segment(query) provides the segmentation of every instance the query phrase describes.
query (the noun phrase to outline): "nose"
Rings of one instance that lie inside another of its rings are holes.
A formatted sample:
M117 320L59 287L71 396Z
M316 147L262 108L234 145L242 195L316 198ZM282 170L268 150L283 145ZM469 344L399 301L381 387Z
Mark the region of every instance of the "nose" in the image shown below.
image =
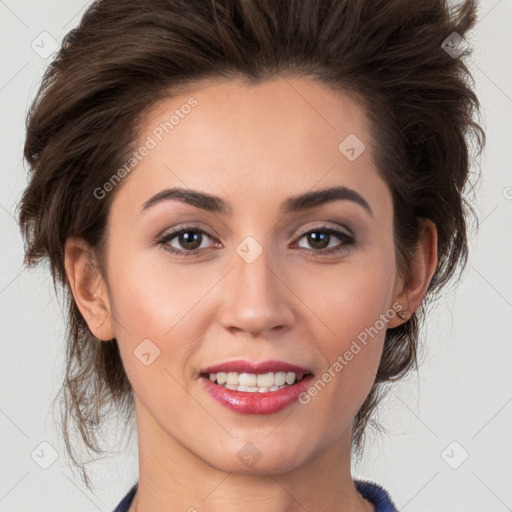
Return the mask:
M294 320L294 311L290 300L293 295L285 277L280 273L278 261L269 250L263 250L253 261L246 259L236 252L233 255L233 268L229 273L224 283L221 322L224 328L234 333L241 332L247 333L254 337L264 337L268 331L275 331L284 332L292 327Z

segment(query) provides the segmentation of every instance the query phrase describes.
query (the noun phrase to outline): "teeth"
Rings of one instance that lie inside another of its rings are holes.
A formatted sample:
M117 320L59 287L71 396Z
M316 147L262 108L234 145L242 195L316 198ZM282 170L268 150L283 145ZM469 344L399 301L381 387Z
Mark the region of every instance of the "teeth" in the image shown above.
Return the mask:
M239 385L241 385L249 387L253 387L257 386L257 376L254 374L243 373L241 374L240 374L238 379L239 383Z
M226 381L228 385L239 385L238 374L233 372L229 372L228 374L227 372L227 379Z
M295 373L291 372L288 372L286 375L286 383L290 385L294 384L296 377Z
M269 373L265 374L259 374L257 377L257 386L260 387L270 387L274 385L275 384L274 375L273 373Z
M277 372L274 377L275 385L281 385L285 384L286 380L286 373L284 372Z
M220 372L209 374L209 380L228 389L247 392L270 392L282 389L302 380L303 375L298 376L293 372L282 372L259 374L255 374L243 373L239 374L235 372Z

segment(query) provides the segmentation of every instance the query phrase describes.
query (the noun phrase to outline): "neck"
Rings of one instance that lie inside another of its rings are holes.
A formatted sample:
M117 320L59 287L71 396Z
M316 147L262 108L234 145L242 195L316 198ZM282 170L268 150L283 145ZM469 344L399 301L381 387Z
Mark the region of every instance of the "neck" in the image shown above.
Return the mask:
M302 512L306 510L326 510L340 512L373 512L375 508L357 492L350 471L350 428L333 444L304 463L287 471L273 474L269 471L262 470L258 473L253 471L245 473L222 471L200 458L159 428L153 418L138 414L137 420L139 455L139 485L129 512L147 512L155 510L198 512L205 510L212 512L238 512L242 509L247 512L259 512L263 509L267 512Z

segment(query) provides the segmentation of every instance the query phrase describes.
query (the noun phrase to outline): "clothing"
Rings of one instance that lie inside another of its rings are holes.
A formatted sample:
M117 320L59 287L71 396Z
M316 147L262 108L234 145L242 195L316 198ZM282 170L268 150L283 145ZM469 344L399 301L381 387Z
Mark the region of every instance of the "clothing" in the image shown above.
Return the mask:
M386 490L374 482L361 480L354 480L355 485L357 490L362 496L373 504L375 508L375 512L398 512L398 510L392 501ZM113 512L127 512L131 504L138 486L138 481L129 491L118 505Z
M387 491L382 487L374 482L361 480L354 480L356 488L362 496L373 504L375 508L375 512L399 512Z

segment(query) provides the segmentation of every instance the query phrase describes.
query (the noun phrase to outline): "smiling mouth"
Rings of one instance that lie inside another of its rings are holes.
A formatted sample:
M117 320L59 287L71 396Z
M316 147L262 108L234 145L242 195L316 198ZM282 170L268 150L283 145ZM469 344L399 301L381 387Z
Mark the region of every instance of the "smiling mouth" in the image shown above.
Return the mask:
M248 373L227 372L207 373L201 373L200 376L209 380L213 383L221 387L234 391L256 393L265 393L278 391L290 387L299 382L311 373L299 373L288 372Z

